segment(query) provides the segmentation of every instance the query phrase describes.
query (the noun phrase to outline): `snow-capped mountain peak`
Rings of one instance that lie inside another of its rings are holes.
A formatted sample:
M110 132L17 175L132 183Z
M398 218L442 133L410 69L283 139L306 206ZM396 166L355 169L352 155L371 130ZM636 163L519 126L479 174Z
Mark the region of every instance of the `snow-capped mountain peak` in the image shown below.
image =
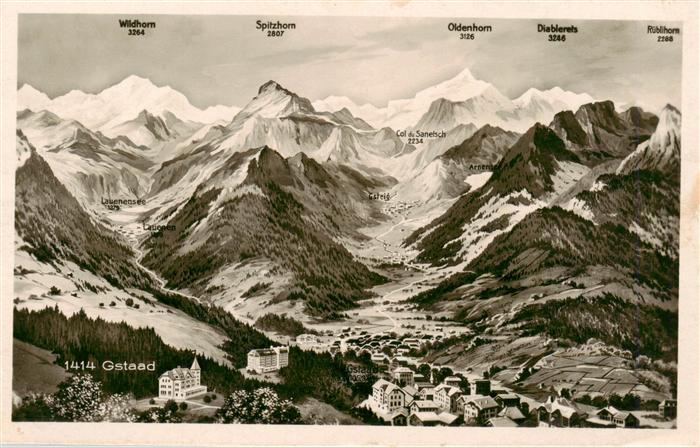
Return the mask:
M111 86L103 90L102 93L105 96L111 96L130 92L143 91L151 91L161 89L166 90L164 89L173 90L168 86L158 87L149 79L134 75L130 75L118 83Z
M439 98L447 99L454 102L463 101L481 94L488 88L493 86L487 82L475 79L468 67L452 78L420 91L415 96L416 99L425 99L431 102Z
M547 90L541 90L534 88L529 89L519 97L512 101L518 107L523 109L535 106L540 106L544 103L548 104L550 109L560 109L564 106L566 110L577 110L581 105L595 101L590 95L583 93L580 94L564 90L558 86Z
M388 103L386 110L387 119L385 125L396 129L407 128L415 125L428 110L434 101L441 99L456 103L463 102L480 96L487 92L490 97L503 96L492 85L487 82L475 79L469 70L465 69L452 78L420 91L412 98L392 101ZM511 102L505 97L506 101Z
M394 129L404 129L411 128L429 130L437 129L448 130L456 125L469 123L480 127L486 124L497 125L509 130L523 132L536 122L549 123L556 113L565 110L576 111L581 105L595 101L589 94L568 91L557 86L544 91L532 87L513 101L500 92L494 85L476 78L468 67L460 72L451 78L419 91L411 98L389 101L386 107L378 108L370 104L358 105L349 98L342 96L330 96L312 103L316 110L334 112L344 107L376 128L383 127L390 127Z
M136 119L144 109L154 115L161 115L168 110L183 120L199 123L207 123L222 119L231 120L239 108L223 106L214 106L201 110L191 104L183 94L168 86L157 86L150 79L132 75L96 94L88 93L78 90L73 90L52 100L42 93L27 84L18 90L18 110L29 109L35 111L46 109L65 119L73 119L94 130L105 132L126 122Z
M17 111L27 109L36 112L46 109L49 104L50 104L51 100L45 93L39 91L32 86L26 83L17 91Z

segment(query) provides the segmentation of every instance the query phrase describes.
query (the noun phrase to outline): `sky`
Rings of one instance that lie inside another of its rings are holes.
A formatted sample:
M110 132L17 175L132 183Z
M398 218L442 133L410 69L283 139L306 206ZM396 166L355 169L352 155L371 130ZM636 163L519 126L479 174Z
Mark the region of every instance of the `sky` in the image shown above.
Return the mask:
M655 22L591 21L556 20L557 25L576 25L579 33L567 35L567 42L548 42L545 34L537 32L537 23L549 24L553 21L434 18L199 16L154 15L146 16L92 15L23 15L19 16L18 59L18 88L26 82L53 98L75 89L96 93L132 74L148 78L158 86L168 85L186 95L192 104L201 108L218 104L244 106L267 80L272 80L313 101L330 95L347 96L360 105L367 102L382 108L391 99L411 98L419 90L445 80L469 67L475 77L491 83L508 97L515 98L530 88L547 89L555 86L619 103L636 103L658 110L668 102L680 107L682 41L679 35L671 42L661 43L645 30ZM493 26L492 33L477 33L474 40L459 40L459 33L447 30L450 22ZM268 37L256 27L256 20L294 22L297 29L285 31L283 37ZM155 29L146 30L147 36L130 36L118 25L118 18L157 22Z

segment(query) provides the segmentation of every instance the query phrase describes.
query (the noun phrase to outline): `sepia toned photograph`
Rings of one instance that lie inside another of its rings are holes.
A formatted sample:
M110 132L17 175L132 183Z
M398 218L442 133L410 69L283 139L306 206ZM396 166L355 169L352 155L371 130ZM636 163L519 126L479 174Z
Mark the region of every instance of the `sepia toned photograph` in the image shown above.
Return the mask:
M685 34L698 35L683 20L479 17L462 8L462 15L231 14L24 12L16 14L16 65L13 69L11 133L3 126L4 160L3 184L13 184L11 221L3 222L4 262L13 266L2 314L12 333L2 360L12 394L2 396L9 422L38 428L47 423L130 423L99 426L116 432L168 423L188 428L193 437L200 427L324 426L329 434L346 426L401 427L430 434L438 426L465 442L471 433L545 433L565 428L571 434L666 430L678 431L682 408L697 408L697 395L678 392L684 370L698 370L681 359L683 306L697 306L697 293L680 298L688 273L683 269L681 171L697 175L697 137L686 143L684 125L697 126L697 110L684 110L686 67Z

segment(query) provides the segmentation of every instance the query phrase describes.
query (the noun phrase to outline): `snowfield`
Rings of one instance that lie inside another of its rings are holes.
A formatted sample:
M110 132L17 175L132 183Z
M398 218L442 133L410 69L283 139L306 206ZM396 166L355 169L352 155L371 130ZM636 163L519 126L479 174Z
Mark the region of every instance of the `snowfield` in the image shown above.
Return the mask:
M113 288L107 281L88 272L69 262L57 269L49 265L41 263L24 251L15 250L15 265L29 271L22 274L14 273L14 291L15 307L22 309L39 310L48 307L58 306L61 312L69 316L82 309L91 318L100 318L113 322L127 322L134 327L152 327L165 343L179 349L190 349L212 358L222 364L229 364L225 352L219 348L227 338L223 333L189 316L178 310L161 304L145 292L138 290L125 291ZM79 289L86 282L94 287L103 288L103 292L94 293L83 286L84 291ZM130 298L139 306L138 310L124 303ZM61 291L55 295L50 294L51 287L56 287ZM22 246L22 241L17 237L16 247ZM141 300L138 296L143 296L147 301ZM109 306L112 301L115 305Z
M462 246L458 254L462 261L468 263L477 257L498 235L509 232L514 226L528 215L538 209L546 206L546 202L534 199L527 190L522 190L503 196L493 196L479 211L475 217L462 228L463 233L459 240ZM482 231L485 226L504 216L508 219L506 225L489 231Z

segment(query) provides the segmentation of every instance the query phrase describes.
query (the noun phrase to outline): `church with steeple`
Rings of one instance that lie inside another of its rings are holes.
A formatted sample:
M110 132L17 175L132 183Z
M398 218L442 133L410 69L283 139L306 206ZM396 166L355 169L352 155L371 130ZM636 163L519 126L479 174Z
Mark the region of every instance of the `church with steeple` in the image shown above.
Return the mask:
M159 393L158 397L162 399L172 399L178 401L182 401L207 393L207 387L201 384L201 370L195 356L191 368L184 368L178 367L163 373L159 378Z

